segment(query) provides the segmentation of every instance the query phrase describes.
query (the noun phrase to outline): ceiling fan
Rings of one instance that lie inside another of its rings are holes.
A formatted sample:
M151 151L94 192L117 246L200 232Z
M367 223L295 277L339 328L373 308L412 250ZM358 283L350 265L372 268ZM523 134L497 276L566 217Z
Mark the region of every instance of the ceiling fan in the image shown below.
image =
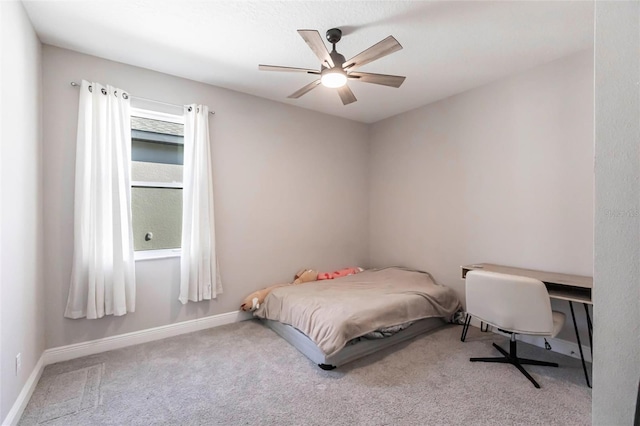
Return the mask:
M406 77L402 76L377 74L354 71L358 68L403 48L393 36L389 36L381 41L348 60L341 54L336 51L336 44L342 39L342 31L336 27L326 32L326 37L333 47L332 52L328 51L318 31L314 30L298 30L298 32L321 62L320 70L287 67L267 65L259 65L260 70L269 71L299 72L321 76L320 77L287 97L297 99L321 84L330 88L336 88L344 106L357 100L350 88L346 84L348 79L398 88L402 85Z

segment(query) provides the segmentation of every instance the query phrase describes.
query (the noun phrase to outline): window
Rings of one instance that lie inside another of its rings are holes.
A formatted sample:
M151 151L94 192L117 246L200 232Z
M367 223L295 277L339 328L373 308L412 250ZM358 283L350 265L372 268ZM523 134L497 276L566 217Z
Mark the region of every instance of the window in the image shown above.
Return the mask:
M173 115L132 108L131 126L132 145L131 150L132 168L131 172L132 190L132 214L134 245L134 251L169 249L181 248L181 240L183 163L184 147L183 142L184 120L182 115Z

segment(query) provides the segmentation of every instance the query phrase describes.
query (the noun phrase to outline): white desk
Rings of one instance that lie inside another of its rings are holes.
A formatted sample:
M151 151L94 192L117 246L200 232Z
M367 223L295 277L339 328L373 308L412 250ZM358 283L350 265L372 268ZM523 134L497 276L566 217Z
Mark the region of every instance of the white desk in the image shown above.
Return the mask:
M462 278L464 279L468 271L475 269L520 276L530 277L544 282L551 298L592 305L592 299L593 277L549 272L483 263L462 266Z
M542 271L485 263L479 263L462 266L462 279L465 279L468 271L475 270L480 270L529 277L542 281L546 285L550 298L555 299L564 300L568 302L570 307L577 341L579 348L581 359L587 385L591 387L584 357L573 306L573 302L579 303L583 304L587 321L590 346L592 349L592 324L588 306L593 304L592 297L593 277ZM463 328L463 336L467 335ZM464 341L464 336L460 339Z

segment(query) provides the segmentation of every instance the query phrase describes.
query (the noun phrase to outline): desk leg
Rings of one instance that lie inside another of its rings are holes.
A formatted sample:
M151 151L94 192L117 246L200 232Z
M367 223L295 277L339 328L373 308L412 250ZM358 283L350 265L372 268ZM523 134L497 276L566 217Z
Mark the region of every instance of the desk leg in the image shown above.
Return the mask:
M572 317L573 322L576 336L582 363L583 368L587 385L591 388L591 385L589 379L586 365L581 344L580 338L577 325L573 306L572 301L569 301Z
M592 325L591 318L589 312L588 304L584 303L583 305L585 309L586 318L587 318L588 331L589 335L590 347L591 354L593 357L593 350Z
M465 321L463 328L461 337L461 341L463 342L465 341L469 326L470 325L471 317L469 314L466 314Z

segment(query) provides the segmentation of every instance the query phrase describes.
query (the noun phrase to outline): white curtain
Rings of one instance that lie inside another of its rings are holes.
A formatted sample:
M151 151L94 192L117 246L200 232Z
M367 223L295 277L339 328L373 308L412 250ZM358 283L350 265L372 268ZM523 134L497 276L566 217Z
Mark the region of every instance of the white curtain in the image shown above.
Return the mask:
M179 300L184 304L188 302L214 299L223 291L215 249L214 202L213 198L212 173L208 118L209 114L208 106L195 105L185 106L183 189L182 245L181 262L181 276Z
M70 289L64 317L96 319L108 315L122 315L135 310L135 284L133 238L131 222L131 193L130 189L131 139L130 110L129 96L121 89L83 81L80 90L76 159L74 226L74 254Z

